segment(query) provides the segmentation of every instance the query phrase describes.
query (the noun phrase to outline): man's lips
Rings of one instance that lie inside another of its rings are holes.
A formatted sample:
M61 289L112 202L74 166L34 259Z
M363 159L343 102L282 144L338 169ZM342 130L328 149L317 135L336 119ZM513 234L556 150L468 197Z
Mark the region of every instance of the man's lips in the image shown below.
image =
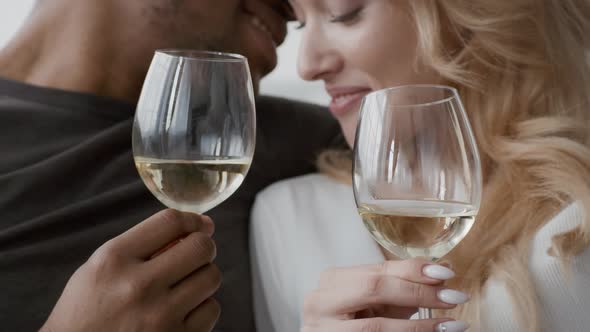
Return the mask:
M327 90L328 94L333 98L329 106L331 112L336 116L340 116L345 114L355 109L362 98L373 90L369 88L365 87L343 87L341 88L328 88Z
M252 74L256 76L256 80L260 78L276 67L278 61L277 54L277 46L267 28L263 26L259 18L244 12L246 20L246 30L244 33L246 43L244 45L242 50L247 57L252 70Z

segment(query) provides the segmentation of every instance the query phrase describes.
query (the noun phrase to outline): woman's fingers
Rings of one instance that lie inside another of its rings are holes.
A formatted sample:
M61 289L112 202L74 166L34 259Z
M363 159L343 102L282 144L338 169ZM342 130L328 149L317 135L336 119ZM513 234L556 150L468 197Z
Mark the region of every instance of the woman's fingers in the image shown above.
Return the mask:
M416 332L463 332L467 330L469 325L461 321L453 321L446 319L414 320L402 320L382 318L376 318L362 319L342 321L330 321L324 322L318 325L307 325L302 328L301 332L356 332L377 331L400 332L405 332L409 331Z
M355 266L356 267L337 268L325 271L321 276L320 281L319 288L332 287L336 284L348 284L351 276L369 274L374 274L392 276L409 281L433 285L439 284L454 277L455 273L448 268L441 265L434 264L424 259L412 259L400 261L386 261L380 264Z
M469 300L469 296L462 292L445 288L443 282L456 276L449 268L419 259L403 261L388 261L381 264L333 269L326 272L321 276L319 288L306 297L303 310L304 323L310 331L434 331L433 321L413 321L399 319L408 317L410 311L415 311L417 307L440 309L450 309ZM463 331L464 326L458 323L448 322L441 331Z
M439 309L450 309L469 300L468 296L461 292L436 286L412 282L393 276L378 274L363 273L353 274L347 274L347 281L346 286L341 280L330 287L325 286L307 295L304 306L304 315L308 321L314 322L324 319L341 319L352 313L358 312L373 306L381 305L413 308L418 307L423 307Z

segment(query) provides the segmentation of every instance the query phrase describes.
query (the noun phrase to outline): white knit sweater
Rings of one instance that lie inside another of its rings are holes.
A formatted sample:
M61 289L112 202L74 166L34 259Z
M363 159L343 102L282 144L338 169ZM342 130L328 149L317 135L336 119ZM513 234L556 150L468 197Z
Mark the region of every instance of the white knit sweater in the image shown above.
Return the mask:
M251 229L251 251L256 319L258 330L262 332L294 332L300 330L301 308L305 295L316 287L321 272L327 268L382 262L384 258L379 248L364 228L356 211L351 187L334 181L324 176L315 174L284 181L273 185L258 195L253 211ZM582 221L582 211L574 204L564 210L541 229L535 237L531 249L529 267L540 303L541 332L565 331L590 331L590 249L587 249L574 259L572 275L564 275L558 260L547 253L553 235L572 229ZM520 331L512 301L501 279L494 277L486 285L484 302L485 312L483 331L498 332Z

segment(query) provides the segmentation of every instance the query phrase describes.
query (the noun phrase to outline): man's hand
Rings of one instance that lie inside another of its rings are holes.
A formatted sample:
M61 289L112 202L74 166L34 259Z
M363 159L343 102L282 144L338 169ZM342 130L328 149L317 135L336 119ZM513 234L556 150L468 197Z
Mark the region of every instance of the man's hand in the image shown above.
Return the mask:
M124 332L175 331L211 331L219 316L221 307L211 297L220 286L221 275L217 267L211 263L216 256L216 247L211 237L214 227L209 217L170 210L163 210L116 238L107 242L94 253L89 260L74 273L50 316L41 331L62 332L95 331Z

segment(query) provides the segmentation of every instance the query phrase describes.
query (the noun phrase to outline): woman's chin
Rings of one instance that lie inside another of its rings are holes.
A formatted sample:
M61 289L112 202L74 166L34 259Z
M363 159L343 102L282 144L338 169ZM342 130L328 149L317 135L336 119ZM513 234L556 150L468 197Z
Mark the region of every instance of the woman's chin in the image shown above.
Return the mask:
M358 118L358 110L353 110L341 116L336 117L339 123L344 137L350 148L354 147L354 139L355 137Z

